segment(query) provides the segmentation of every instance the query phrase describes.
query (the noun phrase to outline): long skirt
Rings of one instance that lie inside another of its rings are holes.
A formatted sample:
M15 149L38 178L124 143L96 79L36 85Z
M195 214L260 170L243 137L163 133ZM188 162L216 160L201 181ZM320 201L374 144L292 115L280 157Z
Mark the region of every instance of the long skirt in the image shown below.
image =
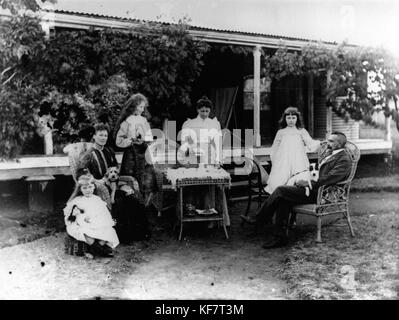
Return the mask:
M123 154L120 173L122 175L127 175L136 178L139 184L141 192L145 193L154 188L153 186L154 182L150 179L152 178L150 173L151 171L152 164L148 163L145 158L145 153L147 149L147 145L132 145L125 150Z
M152 163L147 162L146 155L147 145L144 144L140 145L133 145L129 147L124 151L122 159L120 174L131 176L137 179L141 192L145 198L151 193L153 194L152 201L153 204L159 211L162 203L162 172L155 169Z
M135 240L142 240L150 238L151 232L147 217L149 213L149 209L144 206L144 202L140 196L135 194L125 195L124 192L118 190L116 193L116 201L113 207L112 214L116 221L116 231L121 242L124 243L129 243Z

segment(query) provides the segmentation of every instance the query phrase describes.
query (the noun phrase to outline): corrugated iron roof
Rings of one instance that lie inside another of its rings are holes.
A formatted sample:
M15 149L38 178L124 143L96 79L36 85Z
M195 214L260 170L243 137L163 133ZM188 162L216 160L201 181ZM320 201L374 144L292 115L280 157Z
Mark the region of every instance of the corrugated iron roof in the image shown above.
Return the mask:
M190 29L194 30L203 31L208 31L221 32L233 34L245 35L257 37L264 37L278 39L287 40L308 42L312 41L315 42L319 40L302 38L285 36L268 34L252 32L237 30L224 29L204 27L200 26L190 25L189 23ZM62 14L66 14L82 16L114 20L130 22L148 22L159 23L163 25L173 25L174 23L140 19L127 18L116 16L111 16L100 14L88 13L72 11L60 10L48 10L46 11ZM337 44L337 42L326 41L322 41L322 43L329 44Z

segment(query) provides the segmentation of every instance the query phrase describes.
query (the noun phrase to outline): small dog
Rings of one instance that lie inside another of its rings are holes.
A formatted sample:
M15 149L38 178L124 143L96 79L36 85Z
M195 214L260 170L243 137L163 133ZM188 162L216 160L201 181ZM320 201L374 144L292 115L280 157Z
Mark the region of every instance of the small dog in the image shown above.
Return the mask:
M312 186L311 181L317 181L319 177L319 173L316 169L316 163L311 163L309 169L298 173L292 176L288 181L286 185L290 186L294 186L295 185L297 181L304 180L308 182L308 186L305 187L305 192L306 196L310 196L310 190L312 190Z
M109 167L106 172L103 179L104 184L107 186L110 191L111 199L111 200L112 205L115 201L115 194L117 187L117 186L119 179L119 171L118 167L114 166L115 167Z
M318 181L319 177L319 171L317 169L317 163L311 163L310 166L309 170L310 172L311 180L314 181Z

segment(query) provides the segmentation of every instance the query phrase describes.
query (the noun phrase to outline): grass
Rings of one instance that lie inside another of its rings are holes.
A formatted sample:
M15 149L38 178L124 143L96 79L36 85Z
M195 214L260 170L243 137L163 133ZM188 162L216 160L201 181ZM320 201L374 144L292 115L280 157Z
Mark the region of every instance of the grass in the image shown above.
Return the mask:
M393 174L393 175L378 177L370 177L356 178L352 181L351 188L351 192L365 192L382 191L386 191L395 192L399 190L399 174Z
M324 299L328 300L343 299L367 300L372 299L399 299L399 267L398 263L399 247L399 239L397 235L399 231L399 214L391 213L356 216L352 218L356 233L356 237L350 238L345 221L341 220L337 223L323 227L323 243L318 245L314 243L314 228L301 230L302 234L296 234L302 241L298 242L286 252L281 270L283 279L289 284L289 296L294 299Z

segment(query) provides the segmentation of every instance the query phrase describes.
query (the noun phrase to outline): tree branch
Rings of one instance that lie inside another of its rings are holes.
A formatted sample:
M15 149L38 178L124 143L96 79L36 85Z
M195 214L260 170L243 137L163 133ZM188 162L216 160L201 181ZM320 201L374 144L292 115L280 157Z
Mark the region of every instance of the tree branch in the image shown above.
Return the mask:
M11 81L13 77L18 73L16 72L14 72L8 79L1 84L2 86L6 84Z
M16 67L16 65L10 67L8 67L1 72L1 79L4 75L4 74Z

